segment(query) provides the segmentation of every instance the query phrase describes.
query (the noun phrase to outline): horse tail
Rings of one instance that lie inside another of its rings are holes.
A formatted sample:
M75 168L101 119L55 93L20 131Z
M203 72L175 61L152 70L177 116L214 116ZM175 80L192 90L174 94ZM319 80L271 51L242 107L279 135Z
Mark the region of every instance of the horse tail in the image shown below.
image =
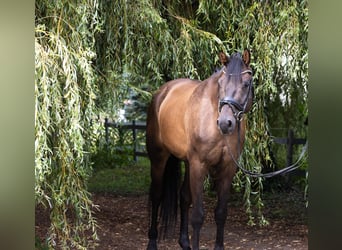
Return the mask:
M181 163L179 159L172 155L168 159L165 167L163 179L163 186L161 202L160 214L162 230L161 231L164 239L166 235L168 235L170 227L174 229L177 221L178 203L178 198L179 190L181 175Z

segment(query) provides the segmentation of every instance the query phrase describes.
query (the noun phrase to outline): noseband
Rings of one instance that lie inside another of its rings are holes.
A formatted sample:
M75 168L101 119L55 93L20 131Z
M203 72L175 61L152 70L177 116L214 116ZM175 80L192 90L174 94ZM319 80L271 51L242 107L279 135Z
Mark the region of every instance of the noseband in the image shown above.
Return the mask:
M224 105L228 105L232 110L235 118L238 122L239 121L242 119L242 116L245 112L246 114L246 109L249 95L253 86L252 81L248 88L248 92L245 100L243 104L244 105L242 105L235 100L231 98L227 97L223 97L225 98L219 100L219 112L221 112L221 110ZM253 74L251 70L245 70L240 73L240 75L247 73ZM224 71L223 69L223 73L227 73ZM229 74L232 75L234 74ZM235 110L236 112L233 111Z

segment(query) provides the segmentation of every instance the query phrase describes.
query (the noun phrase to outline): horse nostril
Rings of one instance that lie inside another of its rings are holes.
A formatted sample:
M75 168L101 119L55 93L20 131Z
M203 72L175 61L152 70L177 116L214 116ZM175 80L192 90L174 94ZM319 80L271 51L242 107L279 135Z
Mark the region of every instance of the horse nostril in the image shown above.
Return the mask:
M217 119L217 125L219 125L219 119Z
M227 120L228 126L229 127L233 126L232 125L232 121L231 120Z

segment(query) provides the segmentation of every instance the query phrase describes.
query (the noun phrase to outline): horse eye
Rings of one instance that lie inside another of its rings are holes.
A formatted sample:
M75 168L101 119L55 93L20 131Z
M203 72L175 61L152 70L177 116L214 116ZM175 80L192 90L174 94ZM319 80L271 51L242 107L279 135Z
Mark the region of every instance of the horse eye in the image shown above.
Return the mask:
M251 81L244 81L243 84L245 88L249 87L251 83Z

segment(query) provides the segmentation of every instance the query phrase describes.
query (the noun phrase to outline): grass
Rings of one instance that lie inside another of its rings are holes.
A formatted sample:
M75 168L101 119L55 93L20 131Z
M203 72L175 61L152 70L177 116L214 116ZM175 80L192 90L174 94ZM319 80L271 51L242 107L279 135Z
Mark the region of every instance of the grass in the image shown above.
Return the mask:
M46 243L42 242L36 235L35 242L35 249L38 250L49 250L49 249Z
M94 172L88 183L88 189L90 192L105 193L109 193L121 195L134 195L147 194L149 189L150 181L150 172L149 161L144 158L139 158L137 163L132 164L128 166L118 167L103 169Z

